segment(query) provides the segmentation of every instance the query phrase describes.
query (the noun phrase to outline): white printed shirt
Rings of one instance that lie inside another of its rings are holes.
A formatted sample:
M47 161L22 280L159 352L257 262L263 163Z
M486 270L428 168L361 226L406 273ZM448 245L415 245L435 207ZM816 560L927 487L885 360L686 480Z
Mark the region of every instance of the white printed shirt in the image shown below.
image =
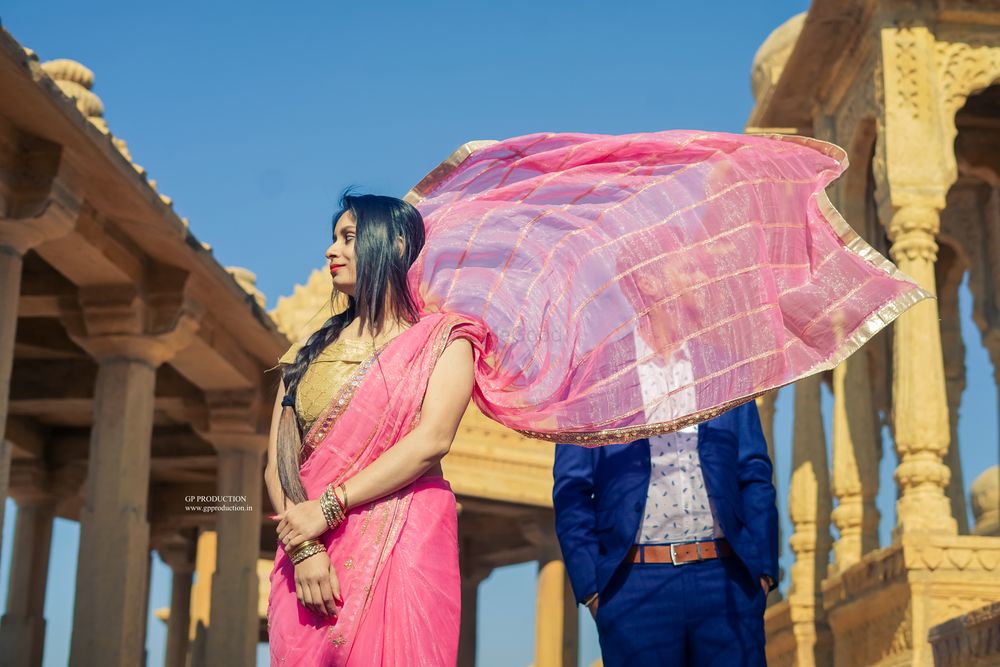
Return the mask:
M720 538L723 534L714 516L714 510L706 490L697 448L698 428L696 424L665 435L650 437L651 474L642 521L636 537L638 543L661 544ZM635 338L639 377L649 422L665 422L696 410L693 371L686 344L674 351L666 364L659 355L641 362L652 351L637 333ZM654 401L672 390L677 392L653 406Z

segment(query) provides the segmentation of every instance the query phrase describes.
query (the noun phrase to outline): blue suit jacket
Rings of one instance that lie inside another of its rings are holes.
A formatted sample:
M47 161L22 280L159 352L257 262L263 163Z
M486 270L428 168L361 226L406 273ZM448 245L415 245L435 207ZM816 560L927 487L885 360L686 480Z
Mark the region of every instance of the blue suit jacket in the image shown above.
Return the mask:
M649 440L643 439L632 443L591 448L565 444L556 445L553 498L557 532L566 566L577 600L581 602L594 593L603 591L633 544L642 518L651 471ZM772 469L755 402L751 401L699 425L698 450L706 488L716 510L716 518L733 549L756 580L765 574L778 581L778 518Z

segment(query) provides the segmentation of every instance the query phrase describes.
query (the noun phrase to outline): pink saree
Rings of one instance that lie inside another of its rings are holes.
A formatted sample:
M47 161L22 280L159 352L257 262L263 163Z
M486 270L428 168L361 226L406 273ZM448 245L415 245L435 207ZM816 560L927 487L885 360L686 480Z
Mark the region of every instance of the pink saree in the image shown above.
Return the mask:
M444 478L424 477L390 496L351 510L342 526L321 536L339 578L343 602L336 620L316 615L301 606L295 594L294 567L282 548L277 549L268 607L268 630L272 665L296 666L371 665L454 666L457 656L460 608L456 503ZM470 338L476 351L484 333L474 324L454 315L428 314L360 365L304 438L309 454L300 471L308 498L318 498L329 482L340 483L368 465L415 427L430 374L446 344L457 337Z
M474 400L485 415L532 438L589 445L625 442L682 428L811 374L834 367L913 304L929 296L854 233L826 198L824 188L846 168L846 156L837 146L798 137L764 137L681 131L629 135L539 134L502 141L468 143L432 172L407 197L425 216L427 244L410 272L410 285L421 307L422 319L377 353L379 366L365 361L305 438L312 452L300 470L310 499L367 466L413 427L433 365L449 340L459 335L472 341L475 352ZM347 522L323 538L342 585L344 606L335 622L310 614L295 599L292 564L279 548L272 576L268 616L272 661L276 665L455 665L460 604L455 500L444 480L425 478L390 496L350 512ZM681 348L691 361L692 373L644 397L636 368L669 360ZM694 397L691 408L680 414L656 409L680 394ZM657 414L669 414L669 421L652 421Z

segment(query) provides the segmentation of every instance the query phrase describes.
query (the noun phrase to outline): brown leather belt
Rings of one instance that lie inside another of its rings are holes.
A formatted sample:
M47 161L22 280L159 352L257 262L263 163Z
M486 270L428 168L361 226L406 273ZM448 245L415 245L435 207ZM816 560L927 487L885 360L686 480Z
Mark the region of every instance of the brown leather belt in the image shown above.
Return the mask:
M714 540L664 545L633 545L628 553L627 561L633 563L648 563L682 565L717 558L734 556L735 552L724 537Z

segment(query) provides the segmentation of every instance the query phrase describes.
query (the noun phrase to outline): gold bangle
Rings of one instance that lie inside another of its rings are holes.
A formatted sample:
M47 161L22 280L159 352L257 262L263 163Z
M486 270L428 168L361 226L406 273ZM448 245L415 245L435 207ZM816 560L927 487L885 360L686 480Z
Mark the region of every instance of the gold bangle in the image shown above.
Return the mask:
M329 495L331 490L329 484L327 488L318 500L327 525L329 529L333 529L336 525L336 517Z
M304 549L297 550L291 557L294 564L297 564L306 559L321 552L325 551L324 547L318 543L310 545Z
M346 517L340 502L333 490L332 484L328 484L327 488L321 496L319 500L320 506L323 512L328 528L332 530L339 526L346 518Z
M317 540L313 539L305 540L305 541L290 551L286 547L286 552L289 556L293 557L299 552L303 550L308 547L317 546L321 546L321 543Z
M342 491L343 495L342 510L346 513L350 506L348 500L348 495L345 481L339 485L339 489Z

